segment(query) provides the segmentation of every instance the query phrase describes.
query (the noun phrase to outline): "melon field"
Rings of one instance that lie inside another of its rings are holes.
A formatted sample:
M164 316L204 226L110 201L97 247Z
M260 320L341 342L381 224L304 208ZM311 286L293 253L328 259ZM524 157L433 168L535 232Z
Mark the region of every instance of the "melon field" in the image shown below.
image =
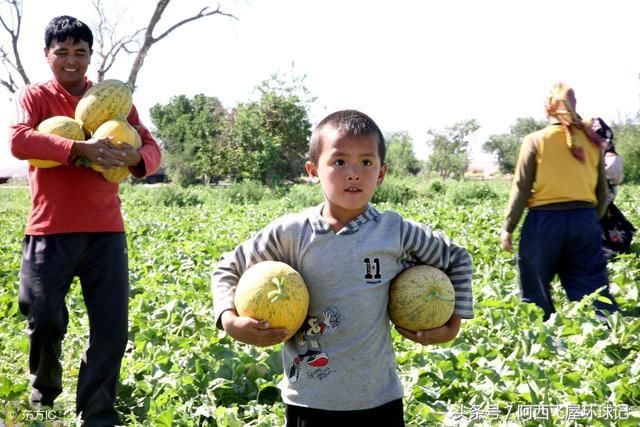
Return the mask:
M399 371L405 388L405 419L408 426L464 425L553 426L639 426L640 417L640 244L633 243L634 253L621 256L608 263L611 288L622 310L609 318L610 328L594 319L588 299L580 303L568 302L557 281L552 284L558 313L545 323L537 307L519 302L515 256L500 249L498 237L508 193L507 181L418 181L390 177L375 195L374 204L379 210L391 209L442 231L471 252L474 262L473 290L477 317L463 322L460 334L452 343L424 347L406 340L393 331ZM215 328L209 277L220 255L278 216L318 203L321 199L319 188L302 184L271 190L251 182L223 188L123 185L120 190L127 229L130 270L130 330L128 347L122 364L117 406L127 426L281 426L284 410L276 385L283 376L278 347L260 349L235 342ZM76 280L67 298L70 320L63 346L63 392L52 410L38 413L29 408L28 349L24 316L20 313L17 300L22 237L29 206L28 188L0 186L0 425L75 425L73 413L76 380L80 359L88 338L88 324L79 285ZM640 226L640 187L624 184L618 197L618 206L636 226Z

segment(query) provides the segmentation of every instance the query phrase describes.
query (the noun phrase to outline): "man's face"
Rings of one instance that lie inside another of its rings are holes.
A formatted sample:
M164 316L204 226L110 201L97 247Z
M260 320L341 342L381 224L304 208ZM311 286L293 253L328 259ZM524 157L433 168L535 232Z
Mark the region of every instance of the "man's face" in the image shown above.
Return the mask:
M88 43L85 41L79 40L75 42L69 37L66 41L59 41L54 39L49 47L45 48L45 55L52 71L57 81L64 87L68 89L75 87L84 82L84 78L89 65L92 53Z

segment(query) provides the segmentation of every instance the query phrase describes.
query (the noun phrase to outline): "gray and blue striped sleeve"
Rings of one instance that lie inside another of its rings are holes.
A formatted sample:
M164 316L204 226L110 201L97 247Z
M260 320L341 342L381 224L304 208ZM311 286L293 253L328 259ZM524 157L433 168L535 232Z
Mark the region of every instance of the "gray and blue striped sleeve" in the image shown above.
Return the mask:
M455 289L455 301L454 314L463 318L474 318L472 288L471 284L472 274L472 257L466 249L455 244L446 236L440 232L434 231L428 226L409 220L403 219L401 223L401 244L407 256L418 263L433 266L445 272L450 279Z
M250 267L259 262L270 260L280 261L290 263L290 260L286 259L278 231L278 227L273 223L261 230L252 237L236 247L232 252L228 252L222 255L216 268L211 275L211 289L213 296L214 313L217 327L222 328L220 318L223 312L231 309L235 309L234 300L235 289L242 274Z

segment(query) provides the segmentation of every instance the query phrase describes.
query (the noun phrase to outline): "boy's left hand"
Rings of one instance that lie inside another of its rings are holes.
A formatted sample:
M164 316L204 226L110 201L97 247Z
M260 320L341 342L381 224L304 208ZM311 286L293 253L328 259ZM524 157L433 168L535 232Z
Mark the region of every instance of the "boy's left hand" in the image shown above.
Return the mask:
M413 332L409 330L396 326L396 330L404 337L413 341L424 345L444 343L453 340L458 335L461 324L461 318L453 314L450 319L442 326L437 328Z

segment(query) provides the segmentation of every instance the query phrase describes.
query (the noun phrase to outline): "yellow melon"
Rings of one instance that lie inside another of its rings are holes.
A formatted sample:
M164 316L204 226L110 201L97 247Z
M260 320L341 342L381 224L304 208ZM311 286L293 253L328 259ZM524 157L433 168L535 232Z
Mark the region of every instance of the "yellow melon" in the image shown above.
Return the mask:
M84 133L79 122L67 116L53 116L43 121L38 125L37 130L42 133L51 134L74 140L84 140ZM61 163L51 160L33 159L28 159L29 163L34 166L40 168L50 168L62 165Z
M114 119L107 121L98 127L93 134L93 138L99 138L112 137L112 144L117 145L123 141L136 149L140 148L142 144L140 136L137 130L124 119ZM111 169L104 169L102 166L92 163L91 168L101 173L106 180L113 183L119 183L123 181L128 177L129 173L128 167L125 166Z
M303 323L306 317L309 305L309 293L303 279L299 273L286 263L275 261L263 261L252 266L244 272L240 279L235 292L234 301L237 313L242 316L250 317L261 321L265 320L269 322L272 328L285 328L290 332L285 341L292 337Z
M426 265L418 265L407 269L394 278L390 287L388 311L390 318L394 324L408 330L415 331L430 329L442 326L449 320L453 313L455 302L455 290L448 276L439 269Z
M132 92L127 84L117 79L107 79L92 86L82 97L76 106L75 115L75 119L80 122L86 134L92 136L96 129L106 121L119 118L126 118L130 111L132 106Z

